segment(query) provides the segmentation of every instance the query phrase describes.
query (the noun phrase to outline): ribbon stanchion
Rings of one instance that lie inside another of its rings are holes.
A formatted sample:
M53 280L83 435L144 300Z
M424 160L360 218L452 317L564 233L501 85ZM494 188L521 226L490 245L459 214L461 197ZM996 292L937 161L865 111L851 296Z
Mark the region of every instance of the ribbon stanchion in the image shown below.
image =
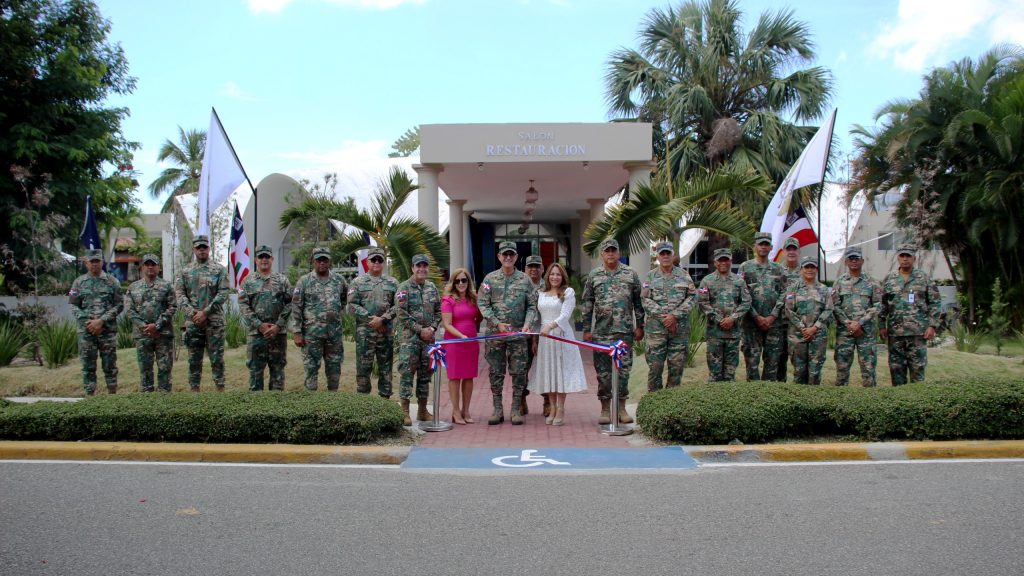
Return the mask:
M447 368L444 349L439 343L435 343L428 348L428 354L430 357L430 365L434 373L433 417L432 421L418 422L418 427L422 430L428 432L441 432L450 430L453 426L451 423L440 419L441 372L440 368L443 367Z

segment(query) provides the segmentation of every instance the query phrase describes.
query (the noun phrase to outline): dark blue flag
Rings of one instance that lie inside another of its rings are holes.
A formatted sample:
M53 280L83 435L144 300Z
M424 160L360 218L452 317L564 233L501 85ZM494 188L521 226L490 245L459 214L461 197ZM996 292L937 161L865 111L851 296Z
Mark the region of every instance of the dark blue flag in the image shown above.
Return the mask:
M102 249L101 239L91 201L91 195L88 195L86 201L85 222L80 237L80 239L86 250L97 249Z

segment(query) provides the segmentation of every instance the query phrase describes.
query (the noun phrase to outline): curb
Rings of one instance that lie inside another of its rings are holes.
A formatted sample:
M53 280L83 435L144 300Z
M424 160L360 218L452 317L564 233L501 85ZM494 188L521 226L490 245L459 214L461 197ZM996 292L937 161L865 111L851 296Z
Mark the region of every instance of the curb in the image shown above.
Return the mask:
M894 461L940 459L975 459L1024 458L1024 440L1008 440L1004 441L935 441L875 443L790 444L752 445L688 446L683 448L700 463L771 462L871 461Z

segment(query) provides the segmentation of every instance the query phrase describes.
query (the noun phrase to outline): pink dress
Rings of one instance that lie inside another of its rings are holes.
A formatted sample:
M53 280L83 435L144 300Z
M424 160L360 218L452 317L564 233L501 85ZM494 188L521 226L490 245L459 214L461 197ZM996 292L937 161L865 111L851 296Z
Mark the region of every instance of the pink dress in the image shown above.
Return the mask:
M471 342L463 344L445 345L447 365L447 378L452 379L471 379L478 376L479 342ZM452 313L452 325L460 332L467 337L477 337L477 327L482 319L482 315L474 303L466 301L456 301L452 296L445 296L442 300L441 309L442 313Z

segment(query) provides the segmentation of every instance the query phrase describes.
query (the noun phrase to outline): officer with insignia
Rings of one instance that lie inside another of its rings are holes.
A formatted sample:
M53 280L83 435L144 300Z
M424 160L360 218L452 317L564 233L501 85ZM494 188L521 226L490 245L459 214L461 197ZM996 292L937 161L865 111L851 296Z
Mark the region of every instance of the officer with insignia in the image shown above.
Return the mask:
M881 335L888 343L889 368L893 386L902 385L910 382L924 381L927 362L927 341L933 339L940 321L941 301L937 286L930 276L915 266L917 247L910 244L904 244L897 249L897 270L887 275L882 284Z
M222 392L225 384L224 363L224 337L225 325L223 308L229 292L228 273L224 267L210 261L210 244L208 236L200 235L193 239L193 252L196 260L181 271L175 281L178 308L185 313L185 326L184 341L188 351L189 363L189 387L194 392L199 392L201 383L204 348L210 359L213 378L217 391Z
M642 284L636 272L619 261L620 255L618 242L610 237L599 245L603 265L591 271L585 281L582 298L583 308L584 341L594 341L604 344L613 344L620 340L627 344L627 351L621 358L618 382L619 408L617 418L619 423L630 423L634 421L625 408L628 395L628 383L632 365L634 342L644 339L645 311L641 296ZM598 397L601 402L599 424L610 424L611 379L613 367L612 357L605 352L593 351L593 362L598 381Z
M264 387L264 371L268 366L270 371L269 389L283 391L285 367L287 363L287 331L292 308L291 304L292 294L291 284L285 275L273 271L273 251L268 245L261 245L255 250L256 272L247 276L238 290L238 305L244 322L248 328L247 365L249 369L249 391L262 391Z
M398 291L398 280L382 273L386 257L384 250L379 247L371 247L367 250L368 272L353 279L349 289L349 307L356 320L356 391L365 394L371 393L371 377L374 360L376 359L379 376L377 386L378 395L384 398L390 398L392 394L392 372L394 341L393 323L397 315L397 310L395 297Z
M430 366L429 348L435 340L435 336L441 325L441 296L433 282L428 281L429 271L429 258L425 253L412 256L412 276L400 284L396 296L398 326L402 330L399 347L400 397L405 426L411 425L410 400L413 394L413 380L415 376L415 395L417 399L417 421L426 421L434 419L427 409L430 381L433 371Z
M86 254L87 273L78 277L74 280L68 295L78 326L78 344L83 376L83 386L87 395L95 395L97 382L96 371L97 355L101 362L108 393L113 394L117 392L117 317L124 305L121 287L117 279L103 271L103 258L101 250L88 250Z
M143 278L131 284L127 292L125 315L133 324L133 335L140 372L140 391L145 392L154 392L154 363L156 364L157 384L161 392L171 392L172 388L171 378L174 350L173 317L176 310L176 300L173 285L159 276L160 258L153 254L143 256L142 265Z
M790 285L784 298L784 309L789 321L788 339L792 357L795 383L816 385L821 384L821 375L827 348L827 328L833 317L833 309L829 289L817 279L818 267L816 257L808 256L801 259L801 281Z
M741 322L748 312L751 304L751 296L743 279L731 271L731 249L721 248L713 252L715 271L702 279L698 291L697 302L707 319L706 338L707 349L706 354L710 381L735 381L735 370L739 362L739 343L742 332Z
M882 303L882 291L880 283L862 271L863 257L861 247L853 246L845 250L845 264L848 270L837 279L833 287L831 296L836 324L836 343L834 355L837 371L836 386L844 386L848 384L854 352L856 351L860 367L862 386L871 387L876 386L876 341L878 329L877 325Z
M650 271L643 285L641 296L646 320L646 358L649 366L648 379L648 392L662 389L662 377L667 361L668 373L666 388L680 385L687 361L689 333L689 314L695 303L696 287L690 275L673 263L674 250L671 242L661 242L656 245L658 267Z
M784 242L782 267L784 275L784 287L787 288L792 283L800 280L800 269L799 265L800 253L800 244L798 239L791 237ZM783 336L778 363L778 374L777 381L784 383L787 379L787 366L789 359L788 337ZM780 312L781 316L778 319L783 335L788 335L788 321L785 314Z
M542 258L538 255L531 255L526 258L525 265L525 270L527 275L535 290L539 291L541 288L541 277L543 273L543 263ZM521 413L524 417L529 413L526 398L530 393L528 386L524 391L523 400L521 404ZM534 358L534 346L527 346L528 363L527 361L527 374L531 370ZM550 403L549 394L542 394L544 399L543 414L546 419L550 413Z
M293 291L291 316L290 320L294 343L302 349L305 376L304 385L307 390L317 390L320 365L323 360L328 392L338 391L344 352L343 341L342 318L347 302L347 285L344 277L331 270L331 256L326 248L321 247L312 251L313 269L298 280Z
M781 313L781 298L786 288L786 278L781 266L769 260L768 256L772 249L772 235L768 232L758 232L755 236L755 258L742 263L739 268L739 275L744 279L751 296L751 308L743 322L742 350L745 360L747 381L768 380L775 380L779 372L778 364L782 351L782 344L786 336L782 330ZM763 368L759 373L759 367L763 357Z

